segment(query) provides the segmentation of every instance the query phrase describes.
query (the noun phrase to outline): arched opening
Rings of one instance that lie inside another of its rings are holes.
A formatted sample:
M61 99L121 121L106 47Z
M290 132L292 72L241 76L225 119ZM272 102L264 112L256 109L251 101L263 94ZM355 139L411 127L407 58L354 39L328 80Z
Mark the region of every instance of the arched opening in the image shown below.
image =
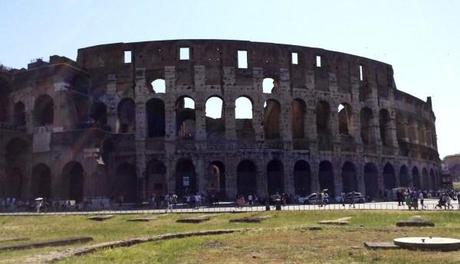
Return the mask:
M267 184L268 194L271 195L276 194L276 193L280 194L284 192L284 172L283 165L280 161L275 159L275 160L270 161L267 165Z
M270 99L266 101L264 108L264 124L263 122L264 128L265 138L268 139L278 139L281 137L280 132L280 119L281 107L278 101L271 99Z
M316 107L316 118L317 134L320 135L329 135L330 133L329 121L330 117L330 108L328 103L324 101L319 101Z
M210 98L205 102L206 122L206 126L207 138L210 139L223 138L225 135L225 118L223 108L223 101L220 97L215 96Z
M168 193L166 174L167 170L166 166L161 161L157 160L151 160L147 165L146 171L145 188L145 197L150 198L154 196L157 197L162 197Z
M301 139L305 138L305 123L306 105L304 101L300 99L294 99L294 100L291 105L291 117L292 131L292 135L293 139Z
M295 163L294 168L294 182L295 194L298 195L307 195L311 193L311 173L310 166L307 161L301 160L300 160Z
M24 178L21 168L8 166L5 170L6 172L6 180L5 197L15 198L17 199L21 198Z
M138 183L136 171L136 166L126 162L119 165L116 170L114 182L112 190L112 197L117 201L121 203L125 202L132 203L137 202L138 198Z
M165 106L162 100L154 98L149 100L146 104L148 135L148 137L165 137Z
M434 172L433 169L430 169L430 190L432 190L433 191L437 189L436 177Z
M264 78L262 82L262 89L264 94L279 94L280 92L279 81L275 80L272 78Z
M15 103L14 108L14 125L17 127L25 127L26 125L26 119L25 106L23 102L19 101L20 102Z
M319 165L319 171L318 178L319 176L320 189L322 190L327 189L328 194L332 197L335 197L335 191L334 174L332 164L328 161L321 161Z
M166 93L166 83L164 79L157 79L153 81L152 80L151 85L153 93Z
M400 187L410 187L411 185L410 176L409 178L408 170L407 166L403 165L404 166L401 166L399 175L400 183Z
M208 193L213 195L220 199L221 199L225 198L225 168L224 164L220 161L214 161L209 164L208 168L207 189Z
M366 163L364 167L364 178L366 195L372 199L377 197L381 195L379 195L378 184L378 171L376 165L372 163Z
M237 193L240 195L245 195L253 194L253 195L257 193L257 187L256 182L257 184L256 175L257 175L256 168L255 164L251 161L247 160L243 160L238 164L237 169Z
M392 144L391 135L390 120L390 116L389 112L385 109L381 109L379 113L379 118L380 134L382 145L387 146L391 146Z
M5 153L5 168L6 176L5 191L6 197L22 198L23 185L25 181L24 174L25 176L25 170L28 166L30 160L29 156L31 151L30 148L30 144L24 140L19 138L12 138L6 145L4 153Z
M384 166L383 173L384 189L386 190L390 190L396 187L396 179L394 170L393 166L389 163L388 163Z
M343 192L347 193L350 192L354 191L358 191L358 183L356 175L356 170L354 164L350 162L345 162L342 167L342 178Z
M418 168L417 167L413 167L412 172L413 186L418 190L422 189L421 188L421 181Z
M330 107L328 103L324 101L318 101L316 108L316 123L318 143L318 150L331 150L333 146L330 127Z
M239 140L255 140L255 133L253 123L253 107L252 103L250 99L246 97L238 97L235 101L235 117L236 135Z
M339 133L342 135L350 135L350 128L352 111L350 105L346 103L343 103L338 106L338 113L339 129Z
M84 171L82 166L80 163L72 161L68 163L64 166L62 174L62 178L67 184L67 199L71 200L75 200L77 202L82 202L84 195Z
M196 194L197 190L196 185L197 187L197 182L195 168L192 160L188 159L180 159L176 165L176 193L181 196L188 195Z
M90 110L90 117L92 121L96 127L105 127L107 124L107 108L105 104L101 102L94 102L91 107Z
M373 114L371 109L367 107L365 107L361 109L360 117L361 125L361 138L364 145L369 145L374 143L374 139L373 135L372 124Z
M32 172L32 192L33 197L51 198L51 172L50 168L46 165L41 163L33 167Z
M117 110L118 114L118 132L121 133L132 133L135 131L136 117L136 109L135 104L133 100L129 98L125 98L119 102Z
M54 118L54 103L52 97L46 94L43 94L36 98L34 105L34 110L33 114L34 118L34 122L35 126L42 126L49 125L53 124Z
M181 96L176 102L176 129L177 129L176 133L179 138L184 139L193 139L195 136L195 103L192 98L185 96Z
M430 189L430 185L429 181L430 181L427 169L425 168L423 168L422 171L422 186L423 190L428 190Z

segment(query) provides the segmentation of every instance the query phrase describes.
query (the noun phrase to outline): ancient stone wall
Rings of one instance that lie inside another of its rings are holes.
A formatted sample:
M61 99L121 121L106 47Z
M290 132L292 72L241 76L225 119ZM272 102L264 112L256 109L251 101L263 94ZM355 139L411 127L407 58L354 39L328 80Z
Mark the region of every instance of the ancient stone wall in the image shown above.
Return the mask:
M132 43L118 43L79 49L76 63L54 55L49 62L12 74L8 120L13 123L20 119L21 107L18 102L23 104L25 136L31 138L27 143L30 148L17 163L25 162L23 168L4 169L2 186L7 186L13 177L11 171L21 174L22 184L16 183L14 195L26 198L36 195L48 195L57 199L76 199L102 197L121 198L130 202L147 199L151 196L175 192L182 195L199 192L230 198L238 194L256 193L260 196L281 192L300 195L326 188L333 195L356 190L376 198L385 196L386 190L400 186L415 186L422 189L436 189L440 183L440 165L436 143L435 118L429 97L426 102L396 89L391 65L357 56L315 48L243 41L215 40L176 40ZM3 157L8 157L6 147L15 137L3 137L2 145ZM220 102L220 107L208 109L208 102ZM48 116L51 108L55 115Z

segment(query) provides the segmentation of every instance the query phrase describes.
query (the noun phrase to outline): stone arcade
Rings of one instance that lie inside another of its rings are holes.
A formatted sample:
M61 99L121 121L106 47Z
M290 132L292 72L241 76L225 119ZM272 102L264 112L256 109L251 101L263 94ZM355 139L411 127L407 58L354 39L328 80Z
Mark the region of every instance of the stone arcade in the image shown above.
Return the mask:
M440 165L436 142L435 118L430 98L425 102L396 88L391 65L357 56L315 48L243 41L219 40L172 40L131 43L116 43L79 49L76 62L61 56L51 56L48 62L38 60L28 65L27 69L3 69L0 73L0 196L27 199L40 196L56 199L70 199L80 201L84 198L123 197L125 202L136 202L148 199L152 194L161 195L169 192L181 195L195 192L214 193L232 200L237 194L257 193L260 197L276 192L303 194L327 188L332 195L357 190L376 198L383 197L385 191L398 186L414 186L425 189L436 189L440 184ZM210 102L218 106L208 110Z

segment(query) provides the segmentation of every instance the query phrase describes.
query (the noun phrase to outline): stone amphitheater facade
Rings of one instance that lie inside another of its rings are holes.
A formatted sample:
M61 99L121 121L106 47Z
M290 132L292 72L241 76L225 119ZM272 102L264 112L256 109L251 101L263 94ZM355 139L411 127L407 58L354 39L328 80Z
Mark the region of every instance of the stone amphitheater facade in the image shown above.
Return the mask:
M370 59L328 50L291 45L227 40L169 40L131 43L116 43L79 49L76 61L60 56L51 56L48 62L38 60L29 64L27 69L3 69L0 74L1 111L0 150L0 197L14 197L24 199L42 196L54 199L80 201L85 198L122 198L126 202L136 202L167 193L188 194L198 192L218 195L232 200L236 195L253 193L262 197L273 193L304 194L324 189L333 195L355 190L376 198L383 198L387 190L400 186L414 186L421 189L434 190L440 186L440 163L436 142L435 118L430 97L423 101L396 88L391 65ZM217 108L206 109L210 101L217 102Z

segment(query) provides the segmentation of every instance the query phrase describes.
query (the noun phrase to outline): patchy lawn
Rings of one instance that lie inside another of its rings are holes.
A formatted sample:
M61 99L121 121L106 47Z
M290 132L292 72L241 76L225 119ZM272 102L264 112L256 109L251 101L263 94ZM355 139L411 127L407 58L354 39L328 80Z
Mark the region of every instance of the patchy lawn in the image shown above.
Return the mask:
M270 217L258 224L252 223L229 223L230 219L254 215L254 213L224 214L213 215L209 221L197 224L176 223L177 219L185 216L176 214L161 215L149 222L127 222L140 215L118 215L111 219L100 222L89 221L86 216L66 216L0 217L0 238L28 237L33 241L79 236L92 236L95 240L90 244L148 235L176 232L230 228L254 228L248 231L224 235L186 238L140 244L127 248L119 248L100 251L92 254L66 259L61 263L332 263L368 263L372 262L393 263L460 263L460 252L441 253L398 250L375 251L364 249L363 241L391 241L394 237L409 236L446 236L460 238L460 212L412 212L390 211L359 211L314 211L292 212L265 212L257 214ZM0 263L16 262L20 264L22 259L38 254L80 246L81 245L0 252ZM437 225L433 228L398 228L394 225L396 221L408 218L413 215L420 215L433 221ZM317 222L321 220L333 219L351 216L350 226L322 226L322 230L308 230L308 226L318 226ZM11 244L21 242L0 242L0 245Z

